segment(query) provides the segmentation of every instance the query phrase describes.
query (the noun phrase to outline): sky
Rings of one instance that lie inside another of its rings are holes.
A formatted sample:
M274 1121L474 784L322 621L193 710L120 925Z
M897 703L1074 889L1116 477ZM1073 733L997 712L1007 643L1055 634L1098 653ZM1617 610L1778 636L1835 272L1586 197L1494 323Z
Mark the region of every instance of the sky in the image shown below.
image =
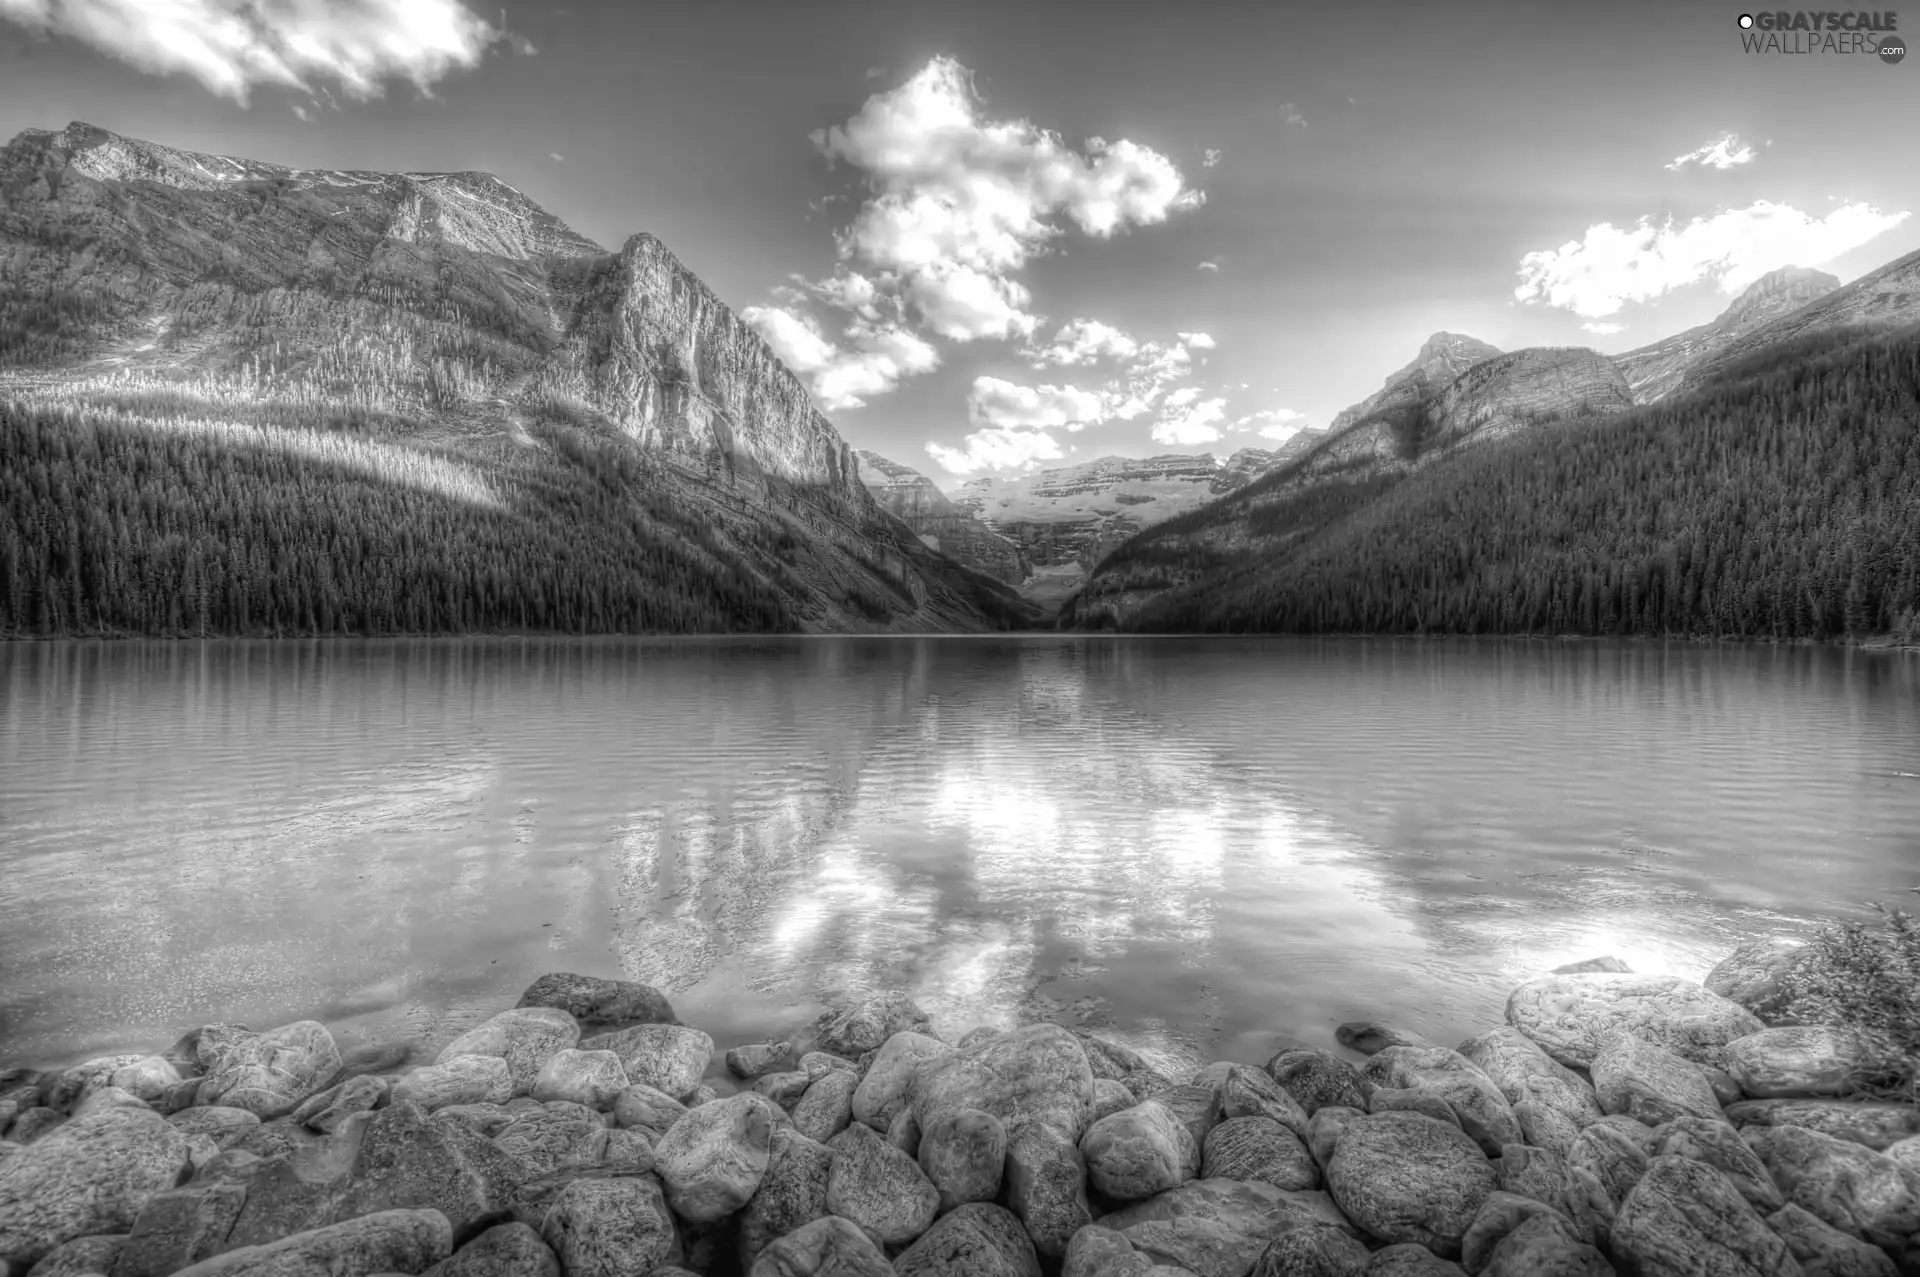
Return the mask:
M607 247L650 231L773 344L849 442L922 470L942 485L1098 457L1270 447L1371 393L1436 330L1469 334L1503 348L1578 345L1617 354L1711 319L1761 273L1786 265L1818 266L1848 281L1920 246L1920 167L1907 158L1920 111L1920 55L1892 65L1874 53L1876 38L1795 33L1774 51L1749 52L1738 3L1304 5L1271 0L1195 0L1163 5L917 0L471 5L442 0L0 0L0 136L79 121L175 146L303 167L493 172Z

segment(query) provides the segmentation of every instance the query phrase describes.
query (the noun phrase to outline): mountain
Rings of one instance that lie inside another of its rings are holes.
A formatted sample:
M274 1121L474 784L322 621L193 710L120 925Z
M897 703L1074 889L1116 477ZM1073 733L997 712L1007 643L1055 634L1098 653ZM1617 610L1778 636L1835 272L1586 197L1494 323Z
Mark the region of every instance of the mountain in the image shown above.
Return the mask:
M1837 277L1819 271L1790 266L1766 274L1752 284L1714 321L1615 357L1638 403L1657 402L1679 387L1688 369L1729 349L1745 335L1834 291L1840 285Z
M302 170L169 148L77 123L61 131L27 130L0 152L0 397L9 489L0 518L0 632L367 632L492 630L973 630L1030 624L1039 614L1003 585L937 554L874 502L844 441L769 347L650 234L607 252L492 175Z
M1424 342L1413 360L1386 378L1381 390L1359 403L1344 410L1330 423L1329 430L1338 431L1374 411L1395 388L1413 379L1422 378L1433 384L1442 384L1457 376L1475 363L1502 353L1498 348L1472 337L1443 331L1435 333Z
M1367 411L1312 443L1303 452L1228 495L1155 526L1117 548L1095 567L1078 595L1063 607L1063 624L1125 624L1167 592L1195 588L1246 563L1278 555L1299 538L1312 535L1316 520L1383 494L1415 472L1469 448L1572 421L1615 414L1632 406L1627 382L1611 361L1587 348L1530 348L1477 360L1450 378L1445 360L1416 360L1407 373L1370 398ZM1429 341L1423 352L1448 349Z
M960 563L1016 587L1032 575L1032 566L1019 546L995 532L956 505L924 475L870 451L859 450L854 453L861 478L882 509L902 520L925 544Z

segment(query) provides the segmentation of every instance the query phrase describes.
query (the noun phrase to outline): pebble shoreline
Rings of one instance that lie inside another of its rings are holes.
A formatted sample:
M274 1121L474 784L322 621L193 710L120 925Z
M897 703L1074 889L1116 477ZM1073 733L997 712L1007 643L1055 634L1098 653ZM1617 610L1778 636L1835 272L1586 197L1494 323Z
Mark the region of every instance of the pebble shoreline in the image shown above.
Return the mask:
M1611 957L1561 967L1515 988L1503 1024L1450 1049L1386 1022L1345 1023L1336 1037L1360 1062L1315 1049L1283 1050L1263 1065L1223 1062L1175 1079L1126 1046L1053 1024L975 1030L949 1041L900 993L841 1008L782 1041L716 1048L648 985L563 973L542 976L519 1000L418 1064L406 1044L340 1050L326 1026L306 1020L261 1033L231 1024L202 1025L159 1054L103 1057L62 1071L0 1070L0 1277L685 1277L1150 1277L1549 1277L1617 1273L1656 1277L1920 1277L1920 1105L1836 1098L1856 1048L1839 1028L1784 1023L1782 980L1803 950L1760 940L1740 948L1702 981L1633 973Z

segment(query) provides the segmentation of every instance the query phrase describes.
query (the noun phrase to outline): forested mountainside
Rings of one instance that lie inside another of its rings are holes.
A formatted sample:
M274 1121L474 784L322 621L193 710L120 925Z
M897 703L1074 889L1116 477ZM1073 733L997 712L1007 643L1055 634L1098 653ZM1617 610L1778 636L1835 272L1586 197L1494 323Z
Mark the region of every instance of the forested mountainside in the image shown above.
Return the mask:
M979 630L1032 624L1041 614L1002 584L939 555L873 502L842 439L764 342L648 234L608 253L490 175L313 171L185 152L75 124L58 133L30 129L0 152L0 591L0 633L389 633L516 629L604 632Z
M1767 273L1746 288L1725 311L1709 322L1612 358L1625 376L1637 403L1655 402L1678 389L1690 368L1729 350L1746 335L1777 318L1795 311L1839 288L1839 280L1830 274L1800 267L1787 267Z
M990 529L967 511L957 507L926 475L871 451L857 450L855 456L861 478L881 508L901 519L926 544L960 563L1016 587L1032 575L1032 564L1020 546Z
M1519 433L1487 446L1457 449L1428 465L1398 470L1358 464L1301 484L1298 461L1226 499L1149 529L1108 556L1062 622L1140 630L1715 636L1798 639L1882 636L1920 640L1920 325L1896 328L1825 327L1727 362L1691 389L1653 405Z

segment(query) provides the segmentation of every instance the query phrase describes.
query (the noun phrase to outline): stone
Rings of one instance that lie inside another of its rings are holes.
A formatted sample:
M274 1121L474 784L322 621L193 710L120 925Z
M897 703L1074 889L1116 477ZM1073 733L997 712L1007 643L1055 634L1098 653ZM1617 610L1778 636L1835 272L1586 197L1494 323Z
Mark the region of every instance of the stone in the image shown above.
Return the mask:
M854 1072L859 1081L857 1067L850 1061L827 1052L819 1051L810 1051L800 1056L796 1066L816 1079L830 1070L844 1070Z
M1170 1087L1158 1092L1152 1099L1166 1108L1187 1127L1196 1148L1203 1148L1207 1136L1221 1120L1222 1104L1219 1092L1207 1085L1189 1083Z
M1219 1086L1222 1120L1253 1116L1267 1117L1278 1122L1304 1141L1307 1136L1309 1116L1294 1097L1264 1070L1234 1063L1224 1070Z
M452 1250L452 1233L447 1218L434 1209L398 1209L374 1212L257 1245L227 1251L180 1270L179 1277L333 1277L337 1274L417 1273L448 1257Z
M1920 1174L1920 1136L1908 1136L1886 1146L1882 1151L1891 1159L1913 1171Z
M1173 1080L1150 1065L1141 1054L1123 1045L1077 1031L1075 1035L1081 1043L1095 1077L1118 1081L1126 1086L1137 1102L1150 1097L1174 1084Z
M93 1088L73 1108L72 1117L77 1117L111 1108L121 1107L153 1111L152 1106L132 1093L116 1086L109 1085Z
M1723 1067L1725 1045L1764 1026L1747 1009L1681 977L1631 974L1550 975L1525 982L1511 991L1506 1008L1507 1021L1537 1043L1550 1056L1569 1067L1588 1067L1616 1034L1624 1032L1656 1044L1690 1061Z
M754 1194L769 1165L774 1106L759 1095L739 1094L692 1109L662 1136L654 1146L655 1169L665 1185L667 1201L679 1218L698 1223L715 1222L743 1207Z
M1266 1247L1252 1269L1250 1277L1363 1277L1367 1270L1369 1253L1366 1247L1346 1232L1331 1224L1306 1223L1283 1233Z
M1365 1111L1371 1086L1350 1064L1323 1051L1308 1049L1292 1049L1279 1052L1266 1065L1268 1073L1299 1105L1308 1118L1324 1106L1348 1107L1361 1111Z
M536 1230L521 1221L510 1221L487 1229L450 1256L425 1271L420 1277L561 1277L558 1259Z
M510 1064L503 1058L490 1055L473 1054L453 1057L444 1062L419 1068L395 1080L389 1089L392 1102L410 1102L429 1112L445 1106L485 1103L500 1104L514 1097L514 1085Z
M815 1076L791 1111L795 1127L808 1137L822 1143L831 1139L852 1121L854 1097L861 1080L851 1069L829 1069Z
M917 1160L919 1146L922 1136L921 1128L911 1108L900 1111L886 1133L887 1143Z
M491 1138L528 1111L524 1108L492 1103L452 1105L432 1110L433 1116L445 1120L457 1120L484 1136Z
M158 1099L153 1102L155 1109L165 1115L170 1115L195 1106L198 1100L198 1090L201 1079L199 1075L195 1075L167 1088Z
M749 1277L893 1277L895 1270L881 1250L859 1227L844 1218L829 1215L809 1222L769 1245L752 1268Z
M1447 1101L1461 1129L1476 1140L1489 1157L1498 1156L1501 1146L1521 1140L1520 1126L1498 1085L1460 1053L1443 1047L1392 1046L1375 1053L1361 1069L1361 1076L1375 1087L1410 1088L1430 1092Z
M365 1044L342 1050L342 1067L335 1081L344 1081L355 1077L394 1073L409 1065L421 1046L416 1041L401 1040Z
M887 1130L898 1111L909 1104L909 1093L917 1070L923 1061L941 1058L955 1054L955 1047L918 1032L902 1031L888 1038L880 1047L853 1094L852 1118L882 1132Z
M1096 1122L1101 1118L1129 1107L1138 1102L1132 1092L1121 1082L1096 1078L1093 1083L1093 1094L1090 1112L1090 1122Z
M798 1070L763 1075L753 1084L752 1091L784 1109L791 1110L803 1096L813 1079L805 1072Z
M1381 1087L1375 1089L1369 1097L1368 1112L1405 1111L1416 1112L1457 1127L1461 1126L1460 1118L1451 1105L1439 1095L1431 1091L1418 1088L1397 1088Z
M1497 1190L1531 1198L1554 1208L1573 1223L1580 1240L1606 1246L1616 1208L1603 1185L1591 1172L1570 1166L1563 1157L1549 1149L1524 1145L1507 1146L1495 1164Z
M1654 1158L1627 1196L1614 1222L1610 1245L1616 1261L1646 1277L1680 1277L1702 1273L1734 1277L1775 1277L1799 1272L1783 1241L1719 1171L1701 1162L1673 1155Z
M385 1077L360 1075L339 1083L307 1099L291 1113L292 1120L316 1132L331 1133L353 1114L373 1110L388 1098L390 1083ZM187 1110L187 1112L204 1111L220 1111L235 1112L239 1110Z
M1599 1250L1576 1235L1572 1226L1556 1212L1545 1212L1524 1220L1502 1238L1489 1257L1480 1277L1613 1277L1614 1269Z
M1050 1024L1033 1024L1016 1029L946 1055L923 1059L914 1074L908 1103L922 1131L939 1112L971 1107L994 1115L1006 1127L1009 1140L1017 1139L1030 1124L1045 1125L1076 1143L1087 1127L1092 1097L1092 1072L1086 1053L1073 1033Z
M71 1116L76 1107L95 1091L110 1085L112 1076L118 1071L136 1064L146 1057L137 1054L121 1054L91 1059L60 1072L39 1101L65 1115Z
M207 1070L196 1091L199 1105L219 1104L249 1110L266 1119L288 1114L308 1097L334 1083L343 1063L337 1044L325 1026L314 1021L300 1021L259 1034L203 1035L198 1044L198 1057Z
M640 1084L631 1084L614 1100L613 1113L616 1122L624 1129L639 1130L656 1139L688 1112L687 1106L653 1087Z
M1137 1252L1122 1232L1096 1224L1089 1224L1074 1233L1066 1250L1061 1277L1148 1277L1155 1266L1151 1258Z
M1726 1049L1726 1068L1746 1096L1757 1098L1791 1098L1840 1095L1865 1059L1858 1034L1831 1026L1792 1026L1765 1029L1730 1042Z
M1007 1148L1005 1159L1006 1203L1022 1223L1038 1254L1058 1258L1066 1255L1073 1236L1092 1223L1093 1217L1086 1190L1088 1179L1085 1161L1078 1148L1056 1132L1046 1127L1031 1127Z
M613 1051L585 1051L568 1047L557 1052L542 1063L531 1089L532 1098L543 1101L562 1100L581 1104L595 1110L609 1109L630 1084L620 1057Z
M1461 1130L1415 1113L1391 1112L1354 1118L1342 1133L1326 1171L1328 1190L1342 1211L1364 1230L1386 1242L1416 1241L1446 1258L1457 1254L1464 1234L1495 1185L1496 1173L1476 1143Z
M1319 1166L1304 1143L1287 1128L1265 1116L1233 1118L1215 1127L1208 1135L1203 1148L1202 1177L1264 1182L1288 1191L1319 1190L1322 1180Z
M938 1193L939 1210L943 1212L968 1202L993 1200L999 1194L1008 1147L1004 1128L997 1118L977 1110L965 1109L943 1112L921 1136L916 1162Z
M1537 1215L1560 1216L1555 1208L1534 1198L1496 1190L1488 1195L1466 1230L1460 1244L1460 1265L1470 1274L1479 1274L1486 1268L1496 1247L1523 1222Z
M175 1186L190 1165L188 1138L151 1109L111 1108L69 1120L0 1163L0 1262L26 1269L55 1247L81 1236L129 1232L142 1209L152 1197Z
M1710 991L1732 1001L1753 1013L1764 1025L1775 1026L1791 1023L1787 1010L1793 996L1787 986L1790 976L1819 962L1818 948L1780 937L1764 937L1739 946L1708 973L1702 984Z
M1104 1118L1090 1127L1078 1147L1085 1160L1091 1185L1105 1197L1117 1202L1138 1201L1177 1187L1199 1173L1202 1153L1187 1127L1165 1106L1153 1099Z
M1656 1156L1671 1155L1687 1157L1711 1166L1720 1171L1750 1204L1763 1215L1776 1211L1784 1204L1784 1199L1762 1160L1725 1120L1683 1116L1666 1124L1656 1133L1659 1137L1653 1151Z
M1714 1095L1717 1103L1722 1106L1739 1101L1743 1097L1744 1093L1737 1079L1725 1070L1711 1066L1700 1065L1700 1072Z
M1565 1114L1559 1110L1531 1100L1524 1100L1513 1106L1516 1119L1520 1125L1522 1140L1529 1145L1550 1148L1564 1155L1570 1152L1578 1138L1580 1128Z
M1323 1173L1330 1162L1341 1136L1352 1121L1365 1115L1362 1111L1342 1106L1326 1106L1317 1110L1310 1122L1306 1143L1313 1158Z
M668 1259L678 1240L674 1222L658 1183L651 1175L573 1179L554 1197L539 1227L541 1238L550 1247L567 1277L645 1277Z
M1793 1126L1816 1131L1881 1151L1900 1140L1920 1134L1920 1105L1889 1101L1853 1101L1815 1098L1749 1100L1726 1106L1722 1113L1738 1127L1769 1126Z
M854 1123L827 1144L833 1155L827 1186L828 1212L850 1220L881 1245L896 1246L910 1243L927 1231L939 1210L940 1194L915 1160L893 1147L864 1124Z
M1367 1277L1464 1277L1465 1270L1453 1262L1440 1258L1424 1247L1414 1243L1397 1243L1373 1252L1365 1272Z
M1859 1144L1803 1128L1778 1126L1752 1129L1742 1134L1788 1202L1801 1206L1834 1227L1881 1247L1892 1247L1920 1230L1920 1178L1913 1177L1892 1159Z
M1353 1226L1323 1192L1290 1193L1263 1183L1204 1178L1128 1206L1096 1222L1124 1233L1137 1251L1148 1254L1160 1265L1177 1265L1207 1277L1226 1277L1247 1272L1269 1243L1285 1232L1308 1223L1331 1223L1353 1232Z
M606 1134L600 1123L543 1111L521 1115L501 1129L492 1141L523 1168L526 1179L548 1174L566 1164L590 1164L599 1160L585 1147L592 1136Z
M770 1074L791 1071L797 1067L789 1042L747 1044L727 1049L724 1056L726 1066L733 1076L746 1081L753 1081Z
M1631 967L1619 958L1609 955L1605 955L1560 965L1552 969L1551 974L1565 975L1595 973L1631 973Z
M1417 1031L1387 1021L1363 1020L1342 1023L1335 1028L1335 1040L1343 1047L1370 1056L1388 1047L1434 1048L1440 1045Z
M27 1277L84 1277L110 1274L126 1241L126 1233L115 1233L76 1238L57 1247L32 1266Z
M459 1057L474 1056L501 1058L508 1064L513 1096L529 1095L546 1061L562 1050L578 1046L581 1037L580 1024L566 1011L544 1006L526 1006L502 1011L454 1038L436 1054L435 1063L442 1066Z
M1596 1122L1584 1129L1567 1157L1569 1166L1590 1172L1604 1188L1610 1201L1619 1206L1644 1173L1651 1159L1651 1151L1615 1125L1605 1122Z
M1042 1269L1032 1244L1017 1218L1004 1208L986 1203L972 1203L958 1208L937 1220L921 1237L898 1256L893 1264L897 1277L1041 1277ZM855 1126L848 1133L866 1128Z
M1528 1142L1549 1147L1572 1143L1567 1130L1577 1131L1602 1115L1593 1087L1587 1079L1555 1060L1516 1027L1504 1026L1462 1041L1458 1053L1492 1080L1513 1108ZM1549 1137L1541 1140L1527 1133L1528 1115L1522 1112L1522 1105L1534 1105L1533 1124L1538 1133Z
M619 1058L631 1083L649 1086L677 1100L683 1101L697 1089L714 1051L713 1040L706 1033L680 1025L646 1024L581 1040L577 1045L582 1050L612 1050Z
M866 1000L831 1015L822 1023L815 1037L815 1044L818 1049L849 1058L877 1049L895 1034L906 1031L930 1035L931 1023L926 1014L903 993L892 991Z
M546 973L537 978L522 995L517 1004L519 1008L545 1007L563 1011L581 1025L629 1025L639 1023L676 1023L677 1019L668 1000L658 989L640 982L600 978L568 973Z
M703 1080L694 1090L683 1097L688 1107L698 1107L737 1092L730 1090L723 1093L721 1089Z
M149 1055L114 1071L108 1084L126 1091L146 1101L156 1100L171 1087L183 1081L175 1066L161 1055Z
M1899 1277L1898 1268L1887 1252L1832 1227L1799 1205L1787 1204L1766 1217L1767 1224L1786 1244L1789 1251L1811 1277Z
M1651 1127L1684 1115L1718 1122L1724 1119L1715 1095L1697 1066L1667 1049L1622 1031L1597 1053L1591 1066L1596 1094L1604 1114L1629 1116Z
M791 1128L776 1128L770 1137L768 1166L758 1188L740 1215L739 1240L741 1267L750 1271L760 1254L775 1240L808 1223L828 1215L827 1187L833 1156L832 1150Z

